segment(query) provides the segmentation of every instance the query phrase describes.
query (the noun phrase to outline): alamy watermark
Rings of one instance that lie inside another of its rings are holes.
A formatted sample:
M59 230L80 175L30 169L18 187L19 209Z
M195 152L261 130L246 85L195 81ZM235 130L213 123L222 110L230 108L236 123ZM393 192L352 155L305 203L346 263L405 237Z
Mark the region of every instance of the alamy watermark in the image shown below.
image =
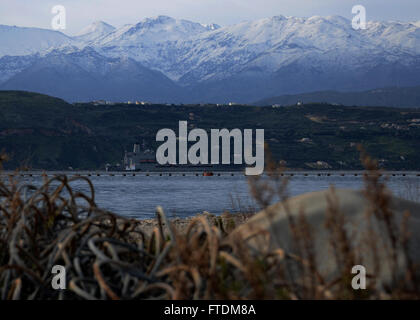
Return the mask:
M66 270L64 266L58 265L54 265L51 272L54 275L51 282L51 285L54 290L66 290L67 287L66 282Z
M356 275L352 278L351 286L352 285L353 290L365 290L366 288L366 269L364 266L360 265L357 265L352 268L351 273Z
M52 278L51 285L54 290L67 290L66 277L66 267L59 265L54 265L51 272L54 276ZM366 268L362 265L356 265L352 267L351 273L355 275L352 279L351 284L353 290L366 290Z
M365 30L367 27L366 12L366 8L362 5L355 5L352 9L352 14L355 15L352 20L352 28L355 30Z
M52 8L51 12L54 16L51 22L51 26L53 30L65 30L66 28L66 8L61 5L57 5Z
M202 129L193 129L188 134L188 125L187 121L179 121L179 137L172 129L163 129L159 130L156 136L156 141L161 142L165 142L157 148L156 157L157 162L161 165L185 165L189 163L193 165L206 165L210 163L214 165L222 164L227 165L233 164L240 165L244 163L249 166L245 170L246 175L259 175L263 173L264 169L264 129L255 129L255 156L253 145L253 129L247 129L243 130L237 129L230 130L226 129L211 129L210 134L211 138L209 144L209 138L207 132ZM233 140L233 161L231 154L231 143ZM195 143L188 148L188 142L195 142ZM221 162L220 159L220 150L221 148ZM222 143L222 147L220 148L220 142ZM209 158L209 148L211 153Z

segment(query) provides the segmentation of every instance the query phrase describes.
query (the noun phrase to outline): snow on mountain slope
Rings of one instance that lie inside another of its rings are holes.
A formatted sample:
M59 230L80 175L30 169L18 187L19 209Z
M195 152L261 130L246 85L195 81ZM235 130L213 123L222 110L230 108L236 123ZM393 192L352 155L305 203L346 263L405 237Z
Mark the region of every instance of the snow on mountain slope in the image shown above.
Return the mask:
M116 30L116 28L102 21L96 21L79 32L74 38L78 40L86 43L90 43L98 39L98 38L106 36L112 32Z
M127 56L136 60L148 67L163 72L172 79L176 80L179 76L178 72L171 74L170 69L180 60L178 59L186 53L178 49L183 50L183 44L198 35L212 32L221 28L217 24L204 25L195 22L163 16L145 19L134 25L127 25L114 31L107 36L98 39L92 44L102 54L113 57L123 56Z
M420 55L420 23L417 25L411 23L391 22L369 22L367 28L364 32L367 37L374 43L382 47L387 50L400 50L402 49L410 53Z
M44 52L53 47L59 47L73 44L74 40L60 32L44 29L0 25L0 57L5 55L14 56L30 55L31 54Z
M181 76L186 83L211 79L219 79L249 68L257 68L263 72L274 72L281 67L302 59L309 65L323 60L326 63L340 63L345 61L349 63L357 63L361 56L383 50L377 48L377 45L358 32L352 29L350 21L340 17L322 17L300 18L278 16L271 18L242 23L233 26L222 28L211 33L201 35L190 44L187 55L182 58L188 65L189 72Z
M202 24L184 20L180 20L165 16L159 16L155 18L147 18L134 25L127 25L104 37L95 42L95 45L100 46L121 46L132 45L134 46L140 43L144 44L151 43L158 43L169 41L181 41L194 35L215 29L215 25L203 26Z
M164 17L145 20L134 26L126 26L96 41L93 45L104 55L116 57L126 55L151 68L159 70L174 80L187 84L202 81L225 78L237 72L252 68L258 68L262 72L273 72L282 67L299 60L308 65L312 63L358 64L371 61L378 56L388 60L397 59L399 54L420 55L420 29L413 24L391 23L369 23L366 31L357 31L352 28L350 20L338 16L301 18L277 16L220 28L205 27L196 23Z
M221 28L221 26L217 24L216 24L212 23L214 24L202 24L202 26L206 28L208 30L216 30Z

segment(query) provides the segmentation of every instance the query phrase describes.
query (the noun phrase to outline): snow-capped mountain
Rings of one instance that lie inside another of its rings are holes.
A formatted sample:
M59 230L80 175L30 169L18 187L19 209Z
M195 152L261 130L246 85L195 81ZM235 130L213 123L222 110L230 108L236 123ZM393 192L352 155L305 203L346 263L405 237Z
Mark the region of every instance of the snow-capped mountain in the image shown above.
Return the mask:
M173 41L184 41L185 39L201 33L215 29L214 25L205 25L185 20L180 20L165 16L159 16L155 18L147 18L134 25L127 25L119 29L105 37L98 40L95 44L98 46L121 46L162 42Z
M86 43L90 43L98 39L107 35L116 30L116 28L102 21L96 21L79 32L74 38L78 40Z
M74 40L60 32L50 30L35 28L29 28L12 26L0 25L0 57L7 55L12 56L17 56L28 55L36 53L42 53L54 47L59 47L74 44Z
M365 90L388 86L420 85L420 23L384 22L369 22L366 30L353 30L350 20L338 16L301 18L280 16L245 22L230 26L207 25L163 16L145 19L134 25L126 25L117 29L103 22L97 22L83 30L78 36L70 38L59 33L67 42L51 42L50 46L33 46L26 57L0 58L0 68L3 72L0 82L25 73L33 61L53 56L78 57L76 65L89 73L98 74L98 70L89 68L90 56L96 53L102 69L114 59L126 58L149 70L154 70L170 79L179 92L176 96L187 102L209 101L220 102L234 101L248 102L283 94L324 90ZM8 35L2 35L0 30L0 43L6 43L0 49L5 54L17 56L7 42ZM40 35L39 42L46 43ZM102 75L114 76L111 72ZM167 95L168 100L173 95Z
M179 72L171 73L173 66L179 62L179 58L183 53L179 51L183 43L191 40L196 36L216 30L221 27L215 24L209 25L204 25L190 21L163 16L145 19L134 25L127 25L111 33L104 37L98 39L92 44L98 51L107 56L116 57L124 55L132 58L150 68L159 70L175 81L179 77Z

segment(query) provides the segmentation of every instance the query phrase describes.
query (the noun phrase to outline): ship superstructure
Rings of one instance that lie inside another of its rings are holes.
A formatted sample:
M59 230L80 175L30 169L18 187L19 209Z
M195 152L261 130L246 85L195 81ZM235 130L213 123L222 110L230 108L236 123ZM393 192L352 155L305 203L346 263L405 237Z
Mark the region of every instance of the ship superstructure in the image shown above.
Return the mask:
M123 162L123 167L125 171L137 171L144 170L145 168L149 169L156 166L157 162L156 163L155 153L153 150L142 148L145 150L141 150L140 143L135 143L132 152L125 152Z

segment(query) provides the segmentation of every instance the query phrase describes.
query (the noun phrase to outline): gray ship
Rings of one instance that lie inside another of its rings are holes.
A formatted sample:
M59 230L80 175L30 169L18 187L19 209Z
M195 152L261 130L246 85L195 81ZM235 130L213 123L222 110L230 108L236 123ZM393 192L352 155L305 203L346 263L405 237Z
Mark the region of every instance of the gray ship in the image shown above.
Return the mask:
M140 143L135 143L132 152L125 152L121 168L123 171L142 172L169 172L173 171L194 172L206 172L229 171L244 171L245 167L244 165L225 165L221 164L217 165L210 164L204 165L194 165L190 164L182 165L160 165L156 160L156 156L154 150L146 149L143 143L143 150L141 150Z

